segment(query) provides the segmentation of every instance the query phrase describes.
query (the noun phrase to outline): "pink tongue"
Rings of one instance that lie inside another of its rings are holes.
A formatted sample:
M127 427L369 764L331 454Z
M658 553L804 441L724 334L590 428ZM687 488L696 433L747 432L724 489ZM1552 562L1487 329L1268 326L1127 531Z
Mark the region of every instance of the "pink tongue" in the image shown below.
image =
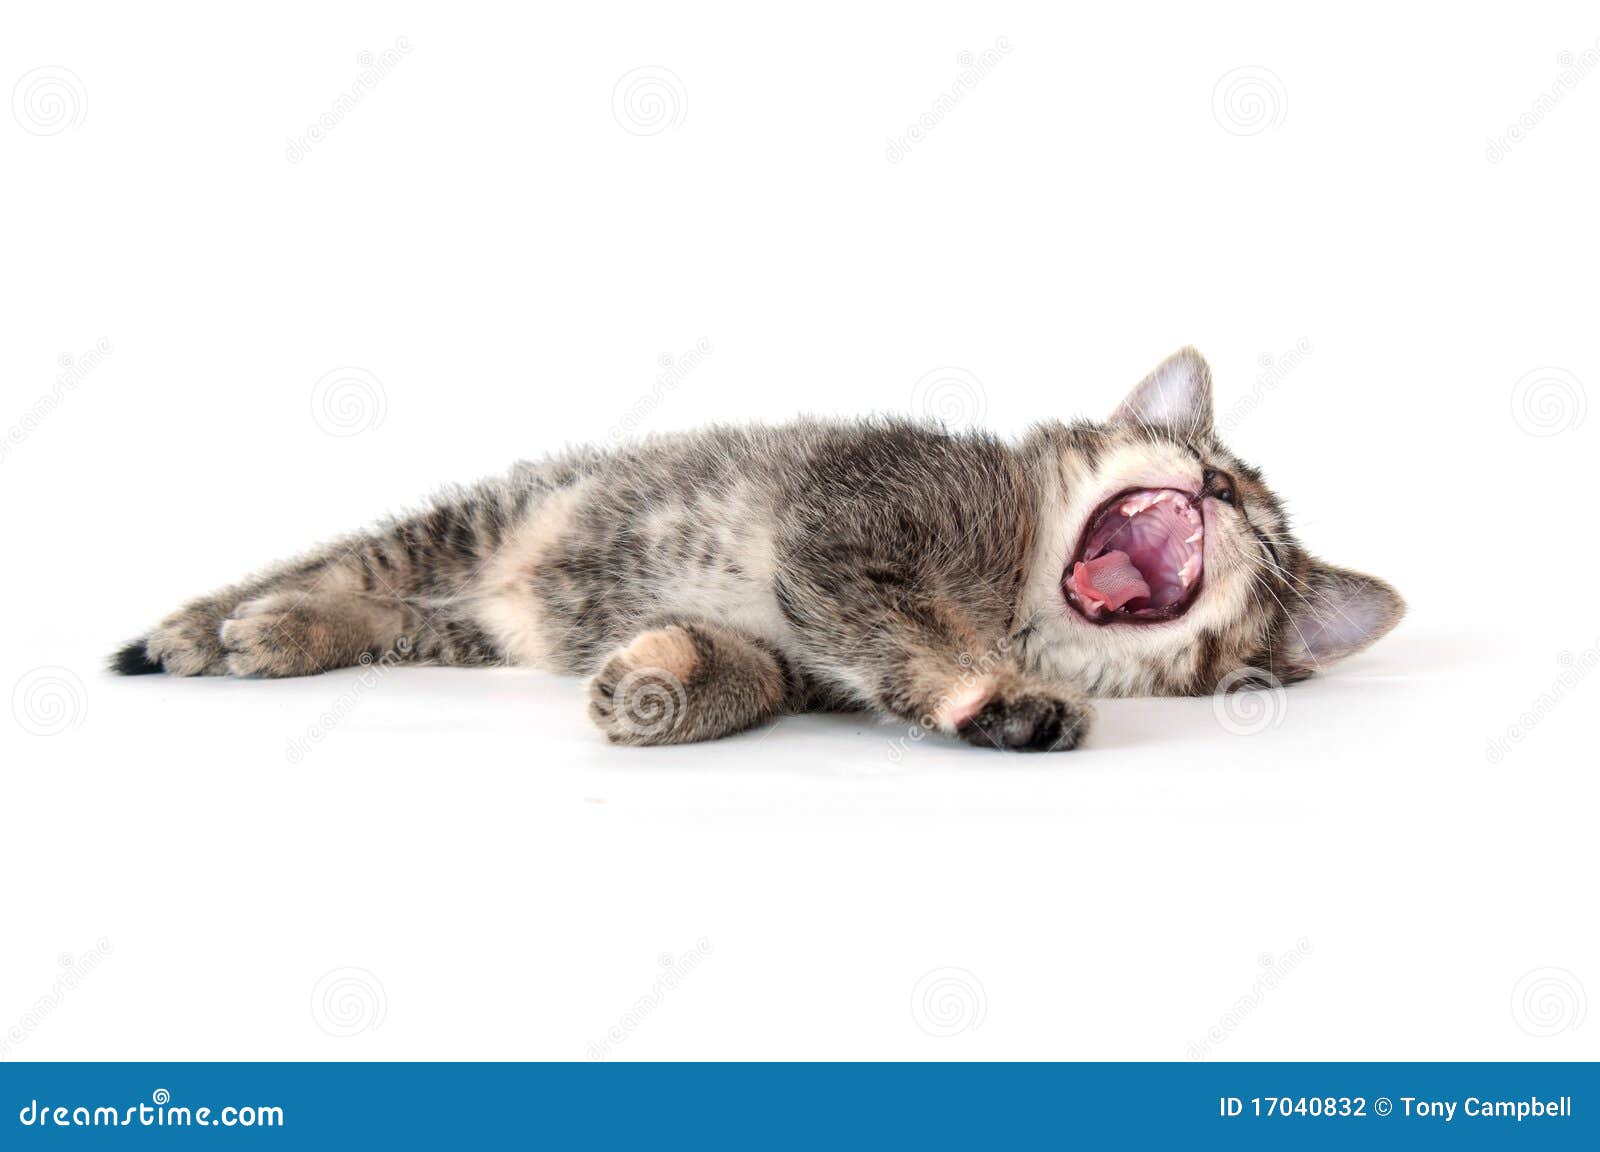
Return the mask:
M1123 551L1111 551L1093 560L1075 564L1070 582L1071 586L1088 607L1102 607L1107 610L1115 611L1131 600L1150 596L1151 590L1139 571Z

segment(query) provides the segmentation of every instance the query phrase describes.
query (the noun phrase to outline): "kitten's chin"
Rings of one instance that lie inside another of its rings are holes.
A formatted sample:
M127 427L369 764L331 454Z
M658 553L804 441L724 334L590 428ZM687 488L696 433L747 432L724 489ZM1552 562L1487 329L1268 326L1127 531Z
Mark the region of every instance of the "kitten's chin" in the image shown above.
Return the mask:
M1174 620L1184 615L1196 601L1202 586L1205 524L1197 496L1179 488L1128 488L1103 503L1089 518L1061 581L1064 597L1083 618L1095 624L1148 624Z

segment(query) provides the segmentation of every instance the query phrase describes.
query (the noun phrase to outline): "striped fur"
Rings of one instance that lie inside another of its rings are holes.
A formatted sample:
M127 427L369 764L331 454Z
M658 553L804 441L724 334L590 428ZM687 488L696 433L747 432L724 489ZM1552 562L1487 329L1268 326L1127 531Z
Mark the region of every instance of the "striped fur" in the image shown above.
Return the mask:
M113 669L130 674L294 676L376 659L455 665L519 664L594 677L590 716L617 743L676 743L739 731L786 709L865 708L991 746L1068 749L1088 730L1090 696L1208 693L1245 667L1294 681L1374 640L1397 621L1403 605L1386 584L1318 563L1295 542L1280 504L1255 471L1230 454L1211 430L1209 371L1188 349L1157 369L1108 423L1042 424L1018 444L895 420L837 423L805 420L777 428L717 428L517 465L502 477L446 492L425 507L191 602L113 658ZM1091 511L1122 487L1167 485L1199 490L1206 467L1230 474L1240 498L1207 531L1204 591L1183 618L1154 626L1093 625L1071 610L1061 594L1062 572Z

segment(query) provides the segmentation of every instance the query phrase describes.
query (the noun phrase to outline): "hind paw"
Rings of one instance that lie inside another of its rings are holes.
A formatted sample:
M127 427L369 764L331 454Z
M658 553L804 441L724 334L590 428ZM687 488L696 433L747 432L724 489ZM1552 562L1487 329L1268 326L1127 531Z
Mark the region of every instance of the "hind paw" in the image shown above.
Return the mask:
M220 642L225 652L226 671L234 676L283 677L307 675L322 671L328 664L313 654L324 645L324 638L317 633L322 624L316 613L296 603L301 598L281 595L268 596L240 604L219 629Z
M634 745L675 743L684 739L689 701L686 683L696 668L697 656L693 640L683 628L671 627L643 633L627 648L613 655L589 683L589 717L612 743Z
M159 665L167 674L179 676L223 675L228 672L226 651L219 635L222 615L219 606L203 603L184 608L163 620L144 642L144 652L151 662Z

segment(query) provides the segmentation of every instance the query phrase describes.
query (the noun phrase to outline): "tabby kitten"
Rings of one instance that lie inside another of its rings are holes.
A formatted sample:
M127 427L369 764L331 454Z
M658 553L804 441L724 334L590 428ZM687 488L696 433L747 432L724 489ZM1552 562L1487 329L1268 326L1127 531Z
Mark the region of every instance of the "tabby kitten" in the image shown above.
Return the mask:
M433 505L191 602L113 658L116 672L291 677L375 660L460 665L516 664L590 675L589 716L613 742L644 745L705 740L744 730L784 711L865 708L984 746L1024 750L1070 750L1086 735L1092 696L1205 694L1247 678L1295 682L1379 639L1401 619L1403 601L1385 582L1317 561L1294 540L1277 497L1214 434L1209 367L1188 348L1159 365L1104 423L1042 424L1018 444L895 420L849 423L803 421L773 429L723 427L516 465L507 476L443 494Z

